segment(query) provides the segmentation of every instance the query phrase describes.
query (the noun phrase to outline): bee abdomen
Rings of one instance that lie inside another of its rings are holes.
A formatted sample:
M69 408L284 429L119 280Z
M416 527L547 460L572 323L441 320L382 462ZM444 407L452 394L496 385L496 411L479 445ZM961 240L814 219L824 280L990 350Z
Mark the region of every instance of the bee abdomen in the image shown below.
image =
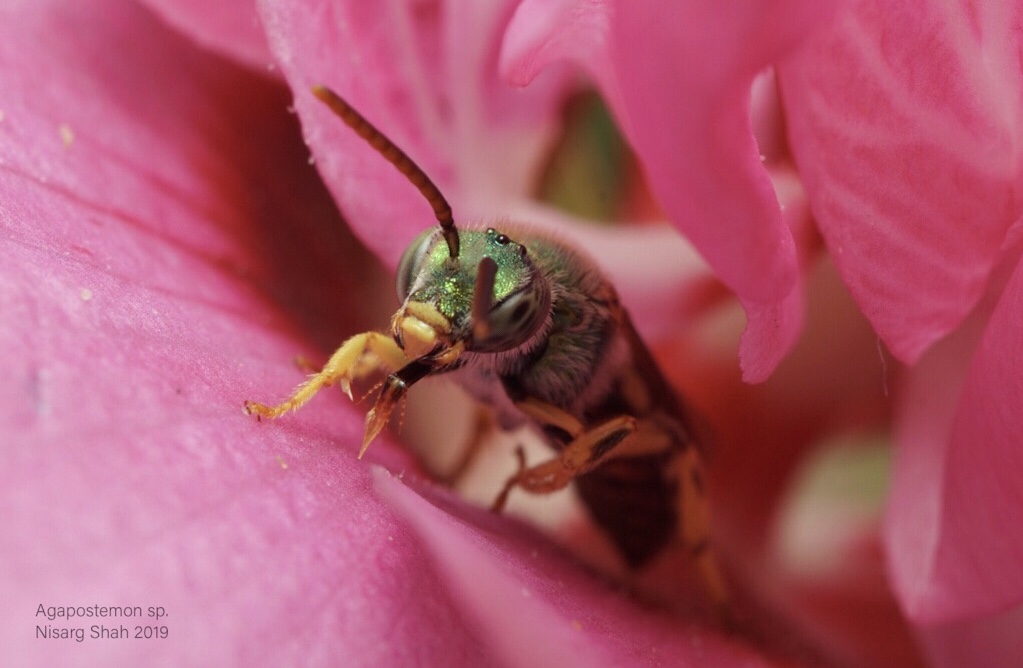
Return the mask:
M667 478L664 473L672 453L658 453L651 455L613 459L575 481L579 495L594 520L611 538L621 552L628 565L635 570L641 568L671 543L675 535L679 520L676 502L678 495L677 483Z

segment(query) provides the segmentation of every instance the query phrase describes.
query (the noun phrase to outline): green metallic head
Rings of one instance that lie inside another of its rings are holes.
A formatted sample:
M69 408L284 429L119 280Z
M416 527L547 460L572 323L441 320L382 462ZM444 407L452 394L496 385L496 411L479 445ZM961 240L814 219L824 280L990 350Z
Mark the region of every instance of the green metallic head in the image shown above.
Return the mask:
M455 224L450 205L437 187L415 162L337 94L325 86L314 86L312 92L410 181L421 193L434 212L440 228L425 232L414 241L401 259L397 276L398 297L404 304L392 320L392 332L399 345L416 359L395 375L405 388L435 368L453 363L463 351L495 353L514 349L528 342L540 329L546 321L551 302L550 288L529 257L525 246L494 230L459 230Z
M396 279L398 298L407 306L411 303L430 304L451 324L451 343L462 341L468 351L493 353L515 349L528 341L540 330L547 318L551 302L550 287L530 258L526 247L492 228L458 230L460 253L453 257L442 229L434 228L423 233L408 247L399 264Z

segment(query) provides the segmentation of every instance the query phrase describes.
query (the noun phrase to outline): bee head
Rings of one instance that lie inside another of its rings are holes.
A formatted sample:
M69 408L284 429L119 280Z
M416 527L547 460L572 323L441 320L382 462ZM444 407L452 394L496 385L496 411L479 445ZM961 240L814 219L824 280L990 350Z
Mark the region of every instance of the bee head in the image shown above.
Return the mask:
M312 93L388 161L416 187L433 210L439 226L420 235L405 252L398 269L397 286L399 300L404 303L391 321L393 337L412 359L429 358L432 364L442 366L452 363L463 350L492 353L512 350L529 342L547 320L551 299L549 286L529 257L526 247L494 229L459 231L454 222L451 207L439 189L416 163L335 92L323 85L313 86Z
M452 256L443 230L434 228L422 234L409 246L399 264L396 280L398 298L404 304L392 322L392 329L396 339L411 356L427 352L435 345L450 347L460 343L469 351L493 353L512 350L527 343L542 328L548 317L551 301L550 286L530 258L527 247L495 229L461 231L461 251L457 257Z

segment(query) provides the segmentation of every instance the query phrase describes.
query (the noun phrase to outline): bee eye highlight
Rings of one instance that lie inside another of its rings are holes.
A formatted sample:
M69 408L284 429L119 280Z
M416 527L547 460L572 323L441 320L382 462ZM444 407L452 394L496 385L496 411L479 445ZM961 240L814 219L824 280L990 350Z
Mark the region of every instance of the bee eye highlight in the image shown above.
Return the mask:
M411 292L416 277L419 272L423 260L428 250L431 246L431 237L439 233L434 229L429 229L420 234L405 250L399 262L395 277L396 292L399 303L404 302Z

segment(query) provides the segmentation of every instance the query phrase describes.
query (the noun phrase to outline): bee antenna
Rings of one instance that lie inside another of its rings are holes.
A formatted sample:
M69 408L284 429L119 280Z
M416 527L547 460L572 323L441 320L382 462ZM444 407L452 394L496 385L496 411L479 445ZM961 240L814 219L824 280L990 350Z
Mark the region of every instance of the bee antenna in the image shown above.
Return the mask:
M433 209L436 218L441 227L451 258L457 258L459 254L459 235L453 219L451 207L439 189L419 166L389 139L335 92L323 85L312 86L312 93L325 104L347 125L391 163L417 188Z

